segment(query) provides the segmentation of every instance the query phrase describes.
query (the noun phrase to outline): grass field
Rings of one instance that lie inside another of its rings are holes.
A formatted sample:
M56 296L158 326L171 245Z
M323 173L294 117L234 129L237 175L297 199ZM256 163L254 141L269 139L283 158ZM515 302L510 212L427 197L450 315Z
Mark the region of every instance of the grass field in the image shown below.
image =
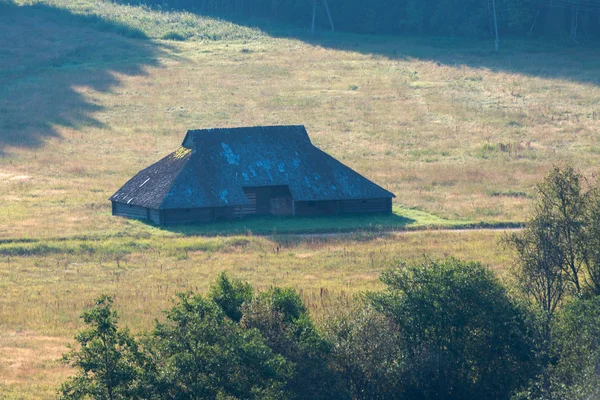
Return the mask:
M175 293L190 290L204 292L221 271L226 271L232 276L249 281L261 290L273 285L283 285L297 288L317 318L326 309L351 302L354 295L381 287L378 277L381 271L395 265L402 260L422 260L426 254L431 257L455 256L484 262L502 273L510 263L510 254L497 243L504 234L498 231L419 231L393 234L356 234L349 236L303 237L284 235L273 238L244 236L221 238L161 238L151 237L130 243L114 241L97 245L88 241L67 241L48 243L48 248L39 250L35 255L19 256L3 256L0 260L0 390L10 394L7 398L51 398L55 389L70 371L56 361L76 331L82 327L78 316L101 293L113 295L124 324L137 331L151 327L155 318L161 318L161 310L169 307ZM57 253L52 246L64 246L64 253ZM67 246L77 246L77 252Z
M501 56L490 52L489 43L438 38L422 39L323 34L315 38L293 30L288 37L273 37L260 30L181 13L166 13L103 2L55 0L39 6L3 3L0 73L0 176L2 184L1 238L89 234L96 232L128 232L128 222L111 217L107 198L136 172L177 148L188 128L270 124L305 124L315 144L398 195L395 203L450 219L523 221L532 187L553 164L568 161L590 174L600 159L600 142L596 132L600 124L599 53L591 49L554 47L534 42L505 42ZM161 40L167 32L185 33L187 41Z
M0 1L0 316L0 398L19 399L52 398L56 387L71 371L55 362L80 325L77 316L100 293L114 294L124 322L137 332L148 327L177 291L204 290L223 269L262 288L275 284L296 286L317 316L326 307L345 302L366 289L379 289L378 273L402 259L454 256L483 262L500 273L507 271L512 255L497 244L502 232L441 232L437 228L517 224L526 219L535 185L553 165L568 161L589 176L594 176L600 157L600 55L596 49L560 47L536 42L505 41L500 54L493 54L490 43L460 39L369 36L321 33L313 37L302 30L251 24L243 25L191 13L167 12L90 0ZM212 225L162 228L111 216L108 197L135 173L178 147L187 129L267 124L305 124L314 144L397 195L392 216L351 218L257 219ZM292 236L285 233L356 232L342 236ZM422 232L394 233L384 231L426 229Z

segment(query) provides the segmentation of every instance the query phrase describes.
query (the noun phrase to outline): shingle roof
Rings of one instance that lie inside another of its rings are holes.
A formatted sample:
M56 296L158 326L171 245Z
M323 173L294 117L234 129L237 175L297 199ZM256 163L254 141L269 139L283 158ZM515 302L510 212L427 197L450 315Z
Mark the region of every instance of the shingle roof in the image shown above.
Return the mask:
M375 184L319 149L312 144L303 126L270 126L241 128L189 130L180 149L140 172L115 193L109 200L151 208L170 209L230 206L248 204L242 187L288 185L293 198L297 201L339 200L396 197L392 193Z

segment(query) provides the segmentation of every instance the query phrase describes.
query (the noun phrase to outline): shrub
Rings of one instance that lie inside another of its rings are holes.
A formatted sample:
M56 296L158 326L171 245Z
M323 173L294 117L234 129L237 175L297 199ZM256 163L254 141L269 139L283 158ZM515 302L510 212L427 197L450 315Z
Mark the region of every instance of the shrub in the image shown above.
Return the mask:
M166 40L183 41L188 40L186 39L190 36L185 36L182 34L178 32L173 31L169 31L162 35L162 39Z
M557 363L550 369L556 398L561 398L573 400L596 399L600 398L600 296L596 296L586 299L576 299L568 304L560 313L557 319L556 334L556 353Z
M491 271L477 263L462 262L453 258L442 261L429 261L416 265L402 265L383 274L382 280L388 288L382 293L370 293L369 298L374 306L398 324L403 343L403 351L407 364L404 369L402 393L408 398L438 399L478 399L482 398L509 399L514 390L525 383L533 371L531 359L533 349L524 313L509 297L505 289Z
M344 379L346 387L351 391L353 399L396 399L402 387L402 376L404 367L401 336L396 324L367 304L362 304L354 308L340 309L328 317L324 322L328 337L332 345L332 366Z
M241 309L243 304L252 300L253 296L253 289L248 283L237 280L230 280L224 272L220 274L215 283L210 289L209 298L222 309L226 316L238 323L243 315Z
M153 334L153 355L158 373L155 384L160 398L188 398L201 399L228 398L251 399L286 399L285 384L291 375L292 364L271 350L257 329L244 329L227 317L216 304L198 295L182 294L174 307L166 312L167 319L166 323L158 323Z
M261 332L270 348L294 364L294 373L287 383L287 390L299 399L328 399L335 398L340 399L349 398L348 392L343 388L341 376L329 367L331 351L331 344L322 333L318 331L314 325L300 296L293 289L285 288L273 288L258 296L250 303L244 307L241 323L245 329L256 329Z

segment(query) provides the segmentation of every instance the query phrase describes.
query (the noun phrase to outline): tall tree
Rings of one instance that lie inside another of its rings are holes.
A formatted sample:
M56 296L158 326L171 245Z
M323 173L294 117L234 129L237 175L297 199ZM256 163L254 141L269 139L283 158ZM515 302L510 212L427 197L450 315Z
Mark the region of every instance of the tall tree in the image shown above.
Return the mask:
M113 299L107 296L102 296L96 300L95 306L83 314L82 318L89 328L79 332L75 338L80 347L63 356L63 360L78 369L78 373L62 385L61 392L61 399L85 399L90 398L112 400L137 398L140 394L139 378L142 376L143 354L139 349L138 344L127 329L119 329L117 325L118 313L112 309Z

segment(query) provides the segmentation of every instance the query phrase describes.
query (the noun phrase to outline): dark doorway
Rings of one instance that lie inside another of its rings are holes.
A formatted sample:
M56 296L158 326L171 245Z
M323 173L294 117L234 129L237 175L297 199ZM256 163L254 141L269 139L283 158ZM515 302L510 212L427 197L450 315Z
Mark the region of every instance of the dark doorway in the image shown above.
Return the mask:
M239 215L276 215L280 216L293 214L293 200L291 194L287 185L280 185L276 186L248 187L243 188L245 194L249 204L240 207Z

